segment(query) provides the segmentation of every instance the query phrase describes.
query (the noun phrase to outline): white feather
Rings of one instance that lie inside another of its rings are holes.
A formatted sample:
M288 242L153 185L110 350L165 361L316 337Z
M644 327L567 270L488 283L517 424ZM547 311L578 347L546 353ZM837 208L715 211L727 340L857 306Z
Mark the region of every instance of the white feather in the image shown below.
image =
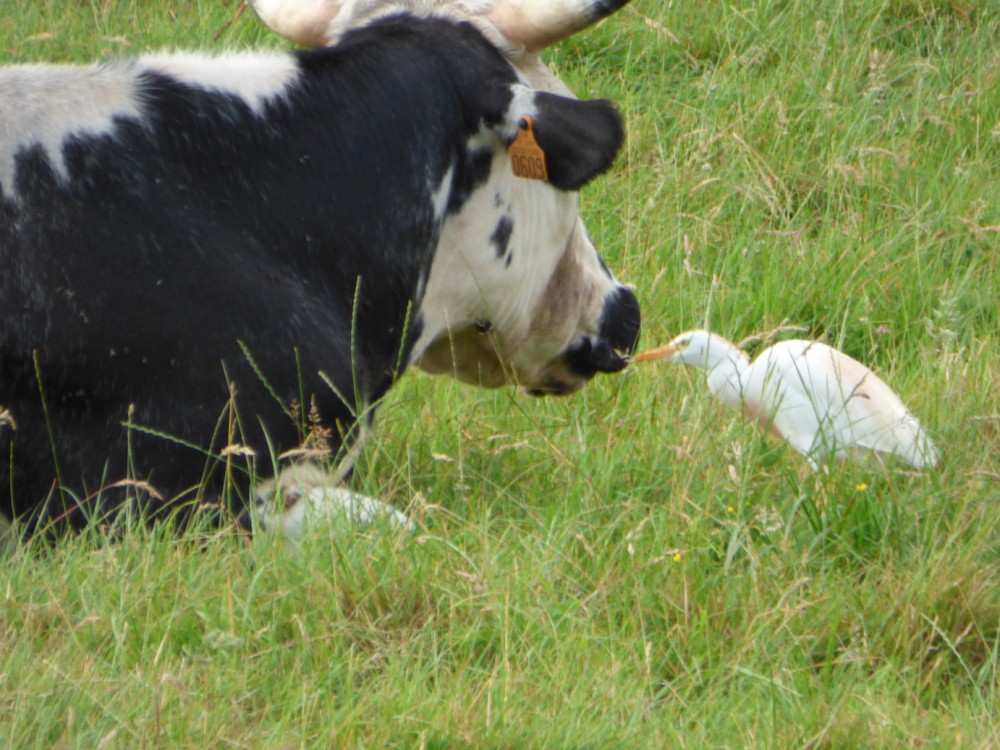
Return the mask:
M299 464L288 468L276 478L261 483L257 486L255 511L259 525L266 531L279 530L290 539L300 539L311 528L325 524L332 524L339 530L355 530L381 524L389 528L412 530L413 526L407 516L384 502L329 483L331 478L319 467L312 464Z

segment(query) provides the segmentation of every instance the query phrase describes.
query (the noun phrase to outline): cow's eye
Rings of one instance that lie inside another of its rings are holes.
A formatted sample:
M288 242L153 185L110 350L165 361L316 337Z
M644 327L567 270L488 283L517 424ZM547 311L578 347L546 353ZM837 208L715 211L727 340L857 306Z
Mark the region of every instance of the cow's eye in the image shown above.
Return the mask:
M282 501L283 509L287 511L291 509L302 499L303 493L298 487L288 487L282 495Z
M492 323L487 319L482 319L475 321L474 326L477 331L481 334L485 334L489 333L492 329Z

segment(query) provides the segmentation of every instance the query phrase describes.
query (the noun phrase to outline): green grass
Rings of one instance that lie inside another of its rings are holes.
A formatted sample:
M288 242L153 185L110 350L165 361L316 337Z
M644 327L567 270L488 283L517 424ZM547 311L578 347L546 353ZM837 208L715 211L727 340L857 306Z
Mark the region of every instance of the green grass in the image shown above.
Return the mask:
M354 485L415 511L420 530L412 537L314 538L295 551L277 540L178 539L163 531L139 531L108 547L89 534L49 550L23 549L5 559L0 576L0 745L22 748L251 747L603 748L634 747L994 747L1000 744L1000 511L1000 9L986 0L860 0L850 3L672 3L635 0L634 7L550 51L551 66L582 96L613 98L627 117L628 143L612 173L584 190L586 226L611 267L637 287L645 312L645 346L705 323L735 340L783 324L797 325L876 367L923 421L944 453L940 469L922 474L854 468L813 477L795 452L766 439L710 399L700 373L657 365L601 378L570 400L530 400L507 390L487 393L411 372L385 401ZM230 27L237 3L7 0L0 11L0 56L9 61L82 60L167 46L215 48L281 44L246 14Z

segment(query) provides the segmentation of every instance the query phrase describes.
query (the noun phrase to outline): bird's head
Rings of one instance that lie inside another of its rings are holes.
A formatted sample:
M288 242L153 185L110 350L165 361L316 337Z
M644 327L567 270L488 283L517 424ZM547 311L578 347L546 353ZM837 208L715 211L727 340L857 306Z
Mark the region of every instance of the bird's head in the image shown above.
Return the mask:
M720 336L705 330L696 329L682 333L665 346L643 352L632 357L632 362L644 362L664 360L710 370L736 350L733 344Z

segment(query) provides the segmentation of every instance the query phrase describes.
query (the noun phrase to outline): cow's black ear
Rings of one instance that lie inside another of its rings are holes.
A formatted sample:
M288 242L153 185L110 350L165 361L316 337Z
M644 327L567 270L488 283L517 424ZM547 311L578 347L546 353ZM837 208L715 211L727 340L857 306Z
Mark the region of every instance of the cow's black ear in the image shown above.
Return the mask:
M535 99L536 110L534 125L536 139L545 154L549 183L562 190L577 190L611 166L623 142L624 132L621 116L608 100L583 101L545 92L537 92Z

